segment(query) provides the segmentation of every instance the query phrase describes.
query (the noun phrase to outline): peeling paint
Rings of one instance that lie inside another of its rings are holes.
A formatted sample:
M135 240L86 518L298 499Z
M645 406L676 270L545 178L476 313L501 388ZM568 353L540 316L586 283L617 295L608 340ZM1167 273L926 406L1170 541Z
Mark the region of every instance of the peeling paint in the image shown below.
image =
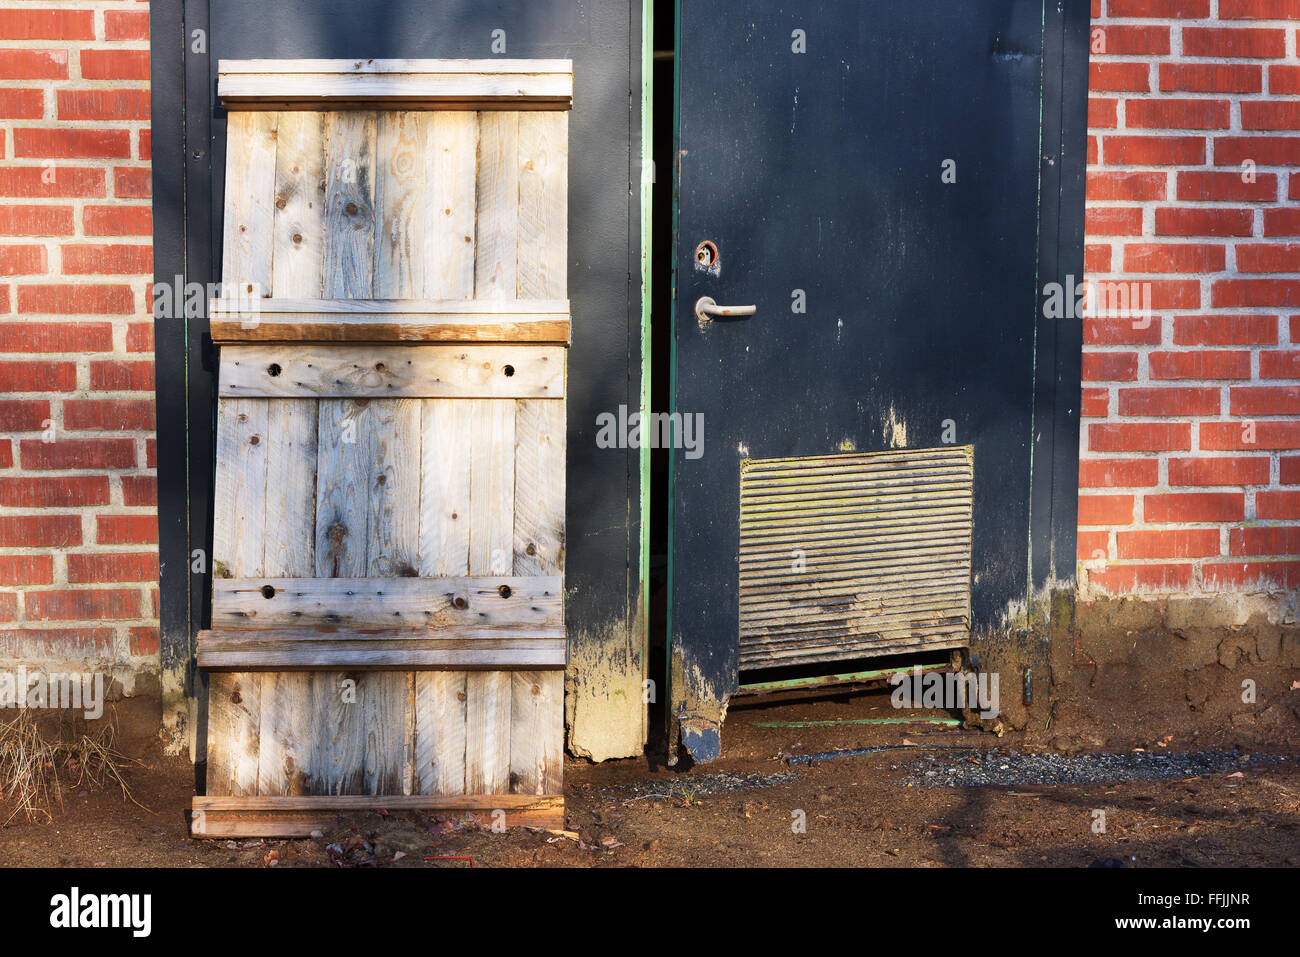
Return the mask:
M899 449L907 447L908 440L906 423L899 416L891 402L887 417L882 418L883 437L891 449Z
M672 716L681 742L692 759L698 763L706 763L717 759L721 753L721 732L729 701L731 690L724 692L716 689L697 665L686 665L683 660L680 643L675 643L672 655ZM675 749L670 747L671 758L675 761Z
M596 762L617 758L633 757L642 753L646 738L646 704L644 698L645 665L643 635L636 633L624 619L616 619L601 628L570 634L569 661L565 676L565 708L569 752Z

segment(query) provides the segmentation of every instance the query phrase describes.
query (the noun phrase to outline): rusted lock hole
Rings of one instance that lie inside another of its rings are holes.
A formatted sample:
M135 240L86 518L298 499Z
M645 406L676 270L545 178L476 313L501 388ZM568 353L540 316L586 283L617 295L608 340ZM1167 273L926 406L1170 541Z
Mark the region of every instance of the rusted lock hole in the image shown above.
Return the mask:
M273 586L265 585L260 589L262 596L266 599L273 599L276 593L276 589Z
M503 599L507 599L511 596L512 592L511 588L507 585L504 584L499 587L498 592Z
M714 243L706 240L700 243L697 247L695 253L695 259L698 264L705 268L709 268L716 264L718 260L718 249Z
M468 603L464 597L457 596L452 602L453 606L462 610L468 607Z
M281 366L277 363L271 363L267 369L268 375L272 377L277 377L281 374L282 370Z
M508 364L503 367L503 372L506 377L512 377L515 373L515 368L511 365Z
M378 362L375 367L376 371L382 373L387 371L387 365L383 362Z

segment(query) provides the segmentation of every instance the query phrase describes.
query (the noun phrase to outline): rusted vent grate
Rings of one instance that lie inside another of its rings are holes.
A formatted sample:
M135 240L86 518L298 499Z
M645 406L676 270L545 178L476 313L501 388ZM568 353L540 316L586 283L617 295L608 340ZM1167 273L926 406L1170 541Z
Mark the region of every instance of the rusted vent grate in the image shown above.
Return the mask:
M744 670L964 646L968 643L970 618L973 448L965 446L872 453L748 460L741 467L739 583L740 667Z

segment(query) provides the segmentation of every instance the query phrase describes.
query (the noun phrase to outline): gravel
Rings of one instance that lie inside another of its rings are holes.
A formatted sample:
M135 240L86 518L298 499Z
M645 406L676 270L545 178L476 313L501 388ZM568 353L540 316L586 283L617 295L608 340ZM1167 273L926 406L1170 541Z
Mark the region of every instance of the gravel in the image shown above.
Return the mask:
M720 772L705 774L689 774L640 782L632 788L636 798L700 798L719 794L783 784L798 779L801 775L794 772L781 772L769 774Z
M1178 779L1232 773L1254 764L1277 763L1288 759L1272 755L1249 755L1223 751L1093 753L1068 756L1051 753L1031 754L994 749L970 755L929 754L907 764L895 765L911 772L902 782L907 785L961 787L1104 783L1145 780Z

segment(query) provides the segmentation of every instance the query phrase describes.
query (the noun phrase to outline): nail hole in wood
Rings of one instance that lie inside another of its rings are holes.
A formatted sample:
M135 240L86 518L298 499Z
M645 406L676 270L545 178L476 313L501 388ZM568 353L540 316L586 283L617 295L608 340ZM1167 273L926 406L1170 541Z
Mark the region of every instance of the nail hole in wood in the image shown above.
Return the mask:
M504 375L507 377L511 377L515 374L515 370L513 365L506 365L503 369Z
M276 593L276 589L273 586L265 585L260 589L262 596L266 599L273 599Z
M282 370L281 366L277 363L271 363L267 369L268 375L272 377L277 377L281 374Z
M507 585L504 584L499 587L498 592L503 599L507 599L511 596L512 592L511 588Z

